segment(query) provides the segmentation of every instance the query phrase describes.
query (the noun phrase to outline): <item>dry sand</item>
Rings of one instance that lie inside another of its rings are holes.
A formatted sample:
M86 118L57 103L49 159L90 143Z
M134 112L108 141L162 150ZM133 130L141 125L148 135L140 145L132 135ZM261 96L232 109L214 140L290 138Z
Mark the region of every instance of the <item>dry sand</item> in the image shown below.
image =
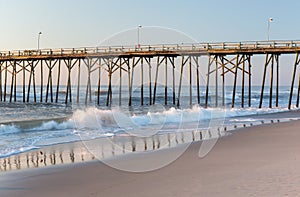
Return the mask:
M99 162L35 169L3 173L0 177L0 197L7 197L33 197L37 196L50 197L59 197L126 196L130 197L139 196L170 196L174 197L191 196L273 196L300 196L300 120L292 122L258 126L237 131L233 135L220 139L210 153L204 158L199 158L198 153L201 143L194 143L189 148L179 159L163 168L151 172L137 173L132 173L120 171L107 166ZM118 158L115 162L125 162L129 165L143 165L150 162L154 162L171 155L174 149Z

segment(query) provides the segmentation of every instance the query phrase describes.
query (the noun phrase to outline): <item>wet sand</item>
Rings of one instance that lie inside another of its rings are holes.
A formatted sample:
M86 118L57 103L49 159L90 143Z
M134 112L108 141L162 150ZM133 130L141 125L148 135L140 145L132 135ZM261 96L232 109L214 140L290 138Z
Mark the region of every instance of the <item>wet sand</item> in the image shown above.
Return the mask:
M23 170L4 173L0 175L0 197L12 197L16 196L29 197L41 196L48 197L58 196L73 197L100 196L183 196L300 196L300 124L300 120L291 122L256 126L235 131L233 135L220 139L210 153L205 158L198 158L198 152L202 142L193 143L184 154L179 157L176 161L160 169L149 172L133 173L117 170L99 162L89 162L81 164L73 164L35 169ZM129 166L137 165L142 166L156 162L171 156L176 152L176 148L144 153L123 157L113 160L114 164L125 163Z

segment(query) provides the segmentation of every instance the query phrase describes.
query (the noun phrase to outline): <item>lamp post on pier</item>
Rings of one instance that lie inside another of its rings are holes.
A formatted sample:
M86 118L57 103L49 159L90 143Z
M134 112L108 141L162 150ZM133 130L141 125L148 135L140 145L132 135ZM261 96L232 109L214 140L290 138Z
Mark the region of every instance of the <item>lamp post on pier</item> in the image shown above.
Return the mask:
M273 18L269 18L268 21L268 41L270 41L270 28L271 22L275 21L274 20Z
M37 42L38 45L37 47L39 52L40 48L40 37L42 33L43 32L39 32L38 35L38 44Z
M140 49L140 28L142 28L142 27L140 24L137 29L138 39L138 49Z

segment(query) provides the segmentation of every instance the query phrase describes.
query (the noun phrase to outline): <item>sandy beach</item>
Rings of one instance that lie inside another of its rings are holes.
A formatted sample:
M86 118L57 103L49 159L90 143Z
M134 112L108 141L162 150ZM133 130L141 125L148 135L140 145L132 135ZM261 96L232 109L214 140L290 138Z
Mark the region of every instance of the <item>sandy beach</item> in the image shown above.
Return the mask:
M163 1L159 0L143 1L98 0L88 1L42 1L0 0L1 13L0 64L0 197L300 197L300 27L297 23L300 1L295 0L276 2L258 0L246 1Z
M290 122L256 126L235 131L233 135L220 139L210 153L205 158L199 158L198 153L201 143L193 143L183 155L174 162L160 169L149 172L139 173L126 172L114 169L100 162L91 162L80 164L74 164L8 172L1 174L0 183L0 196L6 197L29 197L42 196L46 197L59 196L69 197L102 196L217 196L300 196L300 157L299 153L300 147L299 141L300 137L300 120ZM171 155L176 148L117 158L114 162L125 162L129 165L144 165L150 162L154 162Z

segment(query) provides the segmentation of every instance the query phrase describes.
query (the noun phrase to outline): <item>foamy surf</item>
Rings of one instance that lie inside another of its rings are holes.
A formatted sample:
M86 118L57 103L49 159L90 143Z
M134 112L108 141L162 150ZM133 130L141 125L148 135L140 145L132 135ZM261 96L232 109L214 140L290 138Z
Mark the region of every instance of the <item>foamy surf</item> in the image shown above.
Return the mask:
M210 127L218 127L225 125L228 127L237 123L241 124L246 123L248 124L258 122L261 118L256 118L256 115L262 115L288 111L287 108L278 108L274 109L264 108L260 109L256 108L239 109L209 108L203 108L196 105L189 109L179 109L173 108L167 109L161 108L153 108L146 112L140 113L129 112L120 108L114 108L110 110L104 110L93 107L89 108L76 110L68 117L62 117L51 119L17 121L0 125L0 136L3 136L0 140L0 157L4 157L37 148L38 147L83 140L88 140L107 137L118 136L133 136L146 137L158 134L181 132L200 129L206 129Z

